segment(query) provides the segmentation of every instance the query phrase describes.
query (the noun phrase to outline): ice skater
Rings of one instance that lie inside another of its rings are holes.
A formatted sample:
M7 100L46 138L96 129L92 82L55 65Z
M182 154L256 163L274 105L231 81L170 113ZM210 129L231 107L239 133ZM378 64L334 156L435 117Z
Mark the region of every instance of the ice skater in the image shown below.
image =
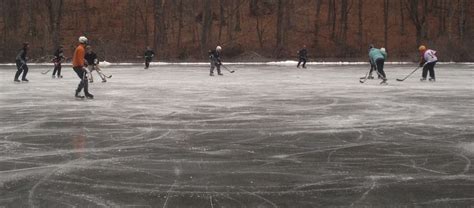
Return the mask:
M376 70L378 74L384 80L379 84L387 84L387 80L386 75L384 71L384 64L386 57L387 59L387 54L386 52L376 48L371 44L369 47L369 57L371 65L375 65L376 66Z
M221 70L220 68L222 64L221 60L221 56L220 54L222 50L222 48L221 46L217 46L215 50L211 50L207 53L209 53L210 66L211 64L210 72L210 76L214 76L214 70L216 67L218 75L222 76Z
M146 50L144 54L145 60L145 68L143 69L148 69L150 65L150 61L151 62L153 57L155 56L155 52L152 50L150 46L147 46Z
M298 51L299 63L298 61L297 68L299 68L301 63L303 63L302 66L304 68L306 68L307 56L307 52L306 45L304 45L302 49Z
M434 68L438 60L437 56L436 55L437 52L431 49L427 49L426 46L422 45L419 47L419 51L421 55L420 62L419 66L423 68L421 81L426 81L427 75L429 71L429 77L430 75L429 81L434 82L436 81Z
M82 37L79 37L79 43L74 52L73 59L73 68L76 73L81 81L80 82L75 92L75 97L83 99L84 97L80 95L81 91L84 90L85 97L87 97L89 99L93 99L94 97L93 95L89 93L88 86L87 74L87 70L85 67L85 59L84 61L85 53L85 47L87 43L88 39L84 36L80 36Z
M55 51L53 60L54 66L53 75L52 73L52 78L56 78L56 72L57 74L57 78L63 78L62 74L61 76L61 71L62 67L61 65L65 58L63 51L63 46L59 46L59 48Z
M16 57L16 61L17 71L14 78L14 82L18 83L20 82L19 77L21 73L22 75L22 80L23 82L27 82L30 81L26 78L29 68L28 70L27 61L27 55L29 48L29 43L27 42L25 42Z
M94 72L95 70L102 80L102 82L107 82L105 75L102 72L98 65L99 65L99 62L97 56L95 52L93 52L92 48L89 44L87 47L86 45L86 53L84 59L86 60L86 64L88 69L89 75L89 82L93 83L93 70Z

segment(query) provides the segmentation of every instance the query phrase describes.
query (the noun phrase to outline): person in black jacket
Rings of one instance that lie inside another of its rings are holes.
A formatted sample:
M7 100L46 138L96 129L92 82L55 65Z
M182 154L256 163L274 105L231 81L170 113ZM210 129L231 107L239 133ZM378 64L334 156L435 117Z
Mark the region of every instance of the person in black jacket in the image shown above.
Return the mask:
M220 53L222 49L221 46L217 46L215 50L210 50L209 53L209 58L211 66L210 71L210 76L214 76L214 68L217 68L218 75L222 76L223 74L221 73L220 66L222 65Z
M23 48L21 49L20 50L16 57L16 61L17 71L14 78L14 82L20 82L20 80L18 79L21 73L23 73L22 77L22 81L27 82L30 80L26 79L26 76L28 72L27 59L27 53L29 48L29 44L30 43L26 42L24 43L23 44Z
M301 63L303 63L302 66L304 68L306 68L307 56L307 52L306 45L304 45L302 49L298 51L299 61L297 67L298 68L299 68Z
M92 73L94 70L98 73L102 80L102 82L107 82L105 75L101 72L101 70L98 65L99 63L96 53L93 52L92 47L88 45L87 47L86 45L86 53L84 57L87 63L87 67L90 73L87 74L91 75L89 77L89 82L93 83L93 77Z
M55 51L53 60L54 66L53 75L52 73L52 78L56 78L56 72L57 74L57 78L62 78L61 72L61 68L62 68L61 64L65 59L65 57L63 53L63 46L59 46L59 48Z
M155 54L153 50L152 51L151 47L147 46L144 56L145 58L145 69L148 69L151 61Z

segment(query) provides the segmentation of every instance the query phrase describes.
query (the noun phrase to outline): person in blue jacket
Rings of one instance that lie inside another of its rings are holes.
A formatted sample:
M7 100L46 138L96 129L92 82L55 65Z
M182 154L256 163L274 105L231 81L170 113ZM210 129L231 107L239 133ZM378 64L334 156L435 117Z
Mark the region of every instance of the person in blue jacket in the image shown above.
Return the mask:
M380 75L383 80L380 84L387 84L387 80L386 75L384 71L384 64L386 57L387 59L387 54L385 50L383 50L383 51L374 47L375 46L371 44L369 47L369 59L371 64L376 66L377 73Z

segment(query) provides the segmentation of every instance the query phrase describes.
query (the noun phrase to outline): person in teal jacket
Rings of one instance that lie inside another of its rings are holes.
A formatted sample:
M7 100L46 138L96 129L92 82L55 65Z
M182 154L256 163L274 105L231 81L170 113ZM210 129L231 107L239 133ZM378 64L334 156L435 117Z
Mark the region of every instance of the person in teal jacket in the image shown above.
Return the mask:
M371 65L375 65L378 73L382 78L384 80L379 84L386 84L387 82L386 74L385 73L383 67L384 69L384 64L386 57L387 59L387 54L385 50L382 51L382 50L376 48L371 44L369 47L369 58Z

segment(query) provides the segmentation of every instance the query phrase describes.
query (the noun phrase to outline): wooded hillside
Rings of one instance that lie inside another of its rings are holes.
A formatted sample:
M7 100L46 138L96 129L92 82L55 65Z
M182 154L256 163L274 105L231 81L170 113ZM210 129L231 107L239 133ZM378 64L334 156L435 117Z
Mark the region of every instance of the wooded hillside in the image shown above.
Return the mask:
M372 43L379 47L386 47L391 61L406 60L416 60L418 44L425 44L438 51L440 58L444 61L474 61L474 56L470 52L474 46L472 28L474 2L467 0L0 0L0 61L13 63L17 50L21 47L21 43L27 41L31 43L30 58L37 58L53 54L55 46L63 44L66 49L66 55L70 56L79 36L85 34L99 55L109 61L141 61L136 57L141 55L148 44L156 50L159 60L177 61L182 60L206 60L207 51L219 44L223 46L226 59L254 61L262 60L295 58L296 52L302 45L307 44L311 61L328 60L366 60L368 44Z

